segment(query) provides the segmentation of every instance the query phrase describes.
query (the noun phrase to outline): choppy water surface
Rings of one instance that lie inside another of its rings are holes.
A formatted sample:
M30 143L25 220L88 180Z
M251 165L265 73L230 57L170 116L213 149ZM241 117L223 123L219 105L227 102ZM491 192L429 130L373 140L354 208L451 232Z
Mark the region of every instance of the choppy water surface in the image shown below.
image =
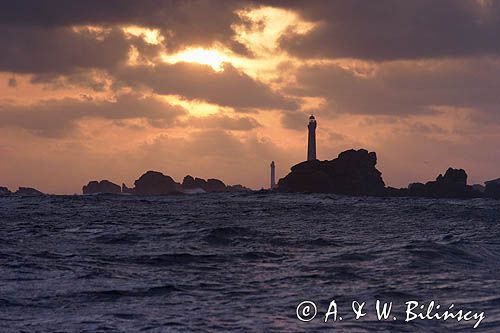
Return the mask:
M109 196L50 196L37 198L0 197L0 331L78 332L93 331L212 332L253 331L257 332L344 331L362 332L381 331L414 332L472 331L473 322L413 321L406 324L403 319L404 302L410 300L435 301L447 307L452 302L459 308L485 312L485 319L475 331L500 332L500 202L491 200L440 200L405 198L358 198L323 195L247 194L210 194L204 195L159 197ZM373 316L375 299L394 302L395 311L402 320L380 322ZM318 316L310 322L300 322L296 317L296 307L302 300L313 300L318 306ZM344 318L342 322L321 322L331 299L335 299ZM352 300L366 301L368 316L355 322L350 306Z

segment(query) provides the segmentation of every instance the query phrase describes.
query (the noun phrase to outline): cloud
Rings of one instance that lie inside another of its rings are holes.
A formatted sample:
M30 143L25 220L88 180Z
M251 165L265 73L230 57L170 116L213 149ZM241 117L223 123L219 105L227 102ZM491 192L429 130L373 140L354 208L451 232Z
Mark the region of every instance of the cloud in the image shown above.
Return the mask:
M328 103L323 114L349 113L354 114L389 115L398 115L403 116L433 112L437 107L442 106L477 109L485 112L494 113L500 108L500 101L496 87L500 86L500 59L494 58L486 58L474 59L412 61L403 61L385 62L377 65L365 75L359 73L352 68L348 68L341 64L334 64L305 66L299 69L297 76L297 84L289 87L286 92L306 96L324 97Z
M281 47L296 56L304 58L354 58L379 61L402 59L416 59L442 57L456 57L478 55L499 55L500 45L497 41L497 37L500 33L500 3L495 1L451 0L433 0L401 1L397 0L365 1L361 0L347 1L338 0L328 1L295 1L266 1L264 4L287 8L298 12L303 19L317 24L316 28L304 35L291 32L283 36L280 41Z
M127 59L129 44L120 30L112 29L109 33L99 36L89 31L78 32L70 28L44 28L27 26L23 27L0 26L0 43L2 47L0 54L0 71L23 73L69 73L76 69L89 68L108 69Z
M0 106L0 127L12 126L22 128L40 136L51 137L62 137L71 133L77 121L87 118L98 118L118 121L128 119L146 119L152 126L161 127L167 127L173 125L177 117L186 113L182 108L172 106L153 97L143 97L131 94L119 95L114 101L98 101L90 99L82 99L68 98L47 100L26 106L4 104Z
M2 49L0 56L0 71L20 73L47 74L61 74L68 75L75 71L88 68L110 70L127 59L131 45L140 51L140 56L155 57L162 46L146 44L141 38L135 38L123 32L123 27L135 26L156 29L163 37L162 42L167 51L173 52L187 46L191 47L196 46L209 47L222 44L239 54L250 55L250 51L243 45L236 41L232 25L240 23L241 19L235 11L246 3L239 1L193 0L180 2L168 0L163 1L149 0L140 1L122 0L99 1L95 0L79 0L69 1L51 0L45 1L22 0L13 2L0 2L0 42Z
M159 29L165 37L165 46L171 50L178 49L187 45L209 46L216 42L220 42L232 47L235 52L244 53L248 51L244 46L234 40L234 32L231 25L241 21L235 10L249 3L242 1L216 0L191 0L187 1L157 0L109 0L105 1L95 0L75 0L71 1L57 0L20 0L16 1L0 1L0 25L29 27L33 33L40 28L50 29L80 25L101 25L105 26L134 25L149 27Z
M216 114L203 117L191 117L187 120L181 123L187 126L198 128L211 129L218 129L236 131L247 131L261 127L261 125L255 118L247 117L236 117L236 118L225 115L220 115Z
M211 103L235 108L239 111L247 111L254 108L275 109L293 109L298 107L296 102L273 91L266 85L252 78L228 63L224 64L224 70L219 72L213 70L210 66L192 63L181 63L172 64L165 63L154 66L144 66L122 67L113 74L118 81L127 85L151 88L155 93L163 95L179 95L191 100L201 100Z
M44 84L49 87L56 89L69 89L88 88L96 92L102 92L109 88L110 83L111 83L109 75L106 75L104 71L88 70L82 70L78 69L71 73L64 74L56 73L39 73L31 76L30 83L35 84Z
M468 168L477 179L497 176L500 105L497 89L500 85L499 2L490 1L456 0L388 1L295 1L143 0L73 0L0 1L0 69L4 83L0 105L0 141L5 163L0 163L1 173L8 184L39 185L53 191L74 192L92 177L132 181L146 169L158 169L181 179L187 172L202 177L216 177L257 187L267 185L269 161L275 160L283 177L291 165L305 158L307 110L313 110L318 119L318 156L331 159L344 149L366 147L379 153L380 166L388 183L404 185L415 179L428 180L450 165ZM216 48L238 63L238 69L227 63L222 71L215 71L209 66L192 63L159 63L161 53L173 54L186 48ZM153 31L162 35L162 45L150 44L132 32L132 25L138 31ZM251 11L239 17L240 9L262 5L258 16ZM293 12L269 11L268 6L284 8ZM193 115L213 111L218 114L201 117ZM191 111L170 105L167 100L173 101ZM227 48L240 54L235 58ZM255 73L248 76L241 68ZM83 96L79 98L65 98L61 96ZM304 33L308 26L316 27Z
M307 127L307 123L308 115L301 112L297 112L289 111L287 112L283 112L281 116L281 123L284 128L291 129L299 131L305 131Z

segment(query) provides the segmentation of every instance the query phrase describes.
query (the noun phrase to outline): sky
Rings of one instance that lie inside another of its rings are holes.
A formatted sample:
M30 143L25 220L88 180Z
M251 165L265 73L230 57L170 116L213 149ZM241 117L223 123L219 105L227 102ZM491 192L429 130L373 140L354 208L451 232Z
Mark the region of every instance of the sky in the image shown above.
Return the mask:
M291 166L306 159L308 116L314 114L317 120L317 155L320 160L332 159L348 148L363 148L378 153L378 166L387 185L405 188L410 182L431 180L451 166L467 170L470 185L500 177L500 2L485 0L331 1L289 0L252 1L196 0L174 1L91 0L0 1L0 184L14 190L19 186L33 186L47 193L76 194L87 181L105 179L130 186L146 170L158 170L180 181L187 174L204 178L219 178L227 184L241 184L256 189L269 186L269 163L275 160L278 178L286 176Z

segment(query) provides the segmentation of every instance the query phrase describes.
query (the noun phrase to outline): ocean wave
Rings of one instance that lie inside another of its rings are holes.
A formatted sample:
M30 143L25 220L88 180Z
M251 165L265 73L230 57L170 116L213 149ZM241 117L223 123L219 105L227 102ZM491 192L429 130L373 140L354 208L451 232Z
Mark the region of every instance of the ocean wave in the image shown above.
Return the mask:
M356 198L332 195L222 193L195 196L153 197L117 196L47 196L43 198L0 198L0 302L2 331L114 331L232 331L287 332L336 330L341 331L469 331L470 327L462 323L450 325L433 321L410 325L369 320L326 325L320 320L303 325L295 318L295 307L302 299L316 300L322 312L334 297L345 310L351 299L372 303L378 298L402 302L408 299L436 300L443 304L454 303L486 312L486 320L476 331L495 332L500 330L500 272L497 268L500 261L500 203L488 200L445 200L406 198Z

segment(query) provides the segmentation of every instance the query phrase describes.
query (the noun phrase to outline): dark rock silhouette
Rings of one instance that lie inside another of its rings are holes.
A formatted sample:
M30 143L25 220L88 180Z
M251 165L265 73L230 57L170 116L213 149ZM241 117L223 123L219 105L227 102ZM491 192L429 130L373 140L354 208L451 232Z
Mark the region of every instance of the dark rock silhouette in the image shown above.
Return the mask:
M106 193L121 193L141 195L164 195L169 194L192 193L219 192L227 191L228 187L221 181L217 179L211 179L205 180L201 178L194 178L189 175L184 178L182 185L174 181L172 177L168 176L156 171L148 171L135 181L135 188L129 188L123 182L121 187L106 180L99 181L91 181L82 188L83 194Z
M194 180L195 188L204 189L202 190L206 191L207 185L207 181L205 179L196 177Z
M375 152L369 152L365 149L354 150L350 149L339 154L337 158L323 161L315 160L304 161L291 167L291 172L283 178L279 180L277 188L270 191L255 191L259 193L290 192L330 193L359 196L414 197L445 198L478 198L483 197L500 198L500 178L485 182L486 186L478 184L472 185L467 185L467 173L462 169L448 168L444 174L440 174L435 180L424 183L413 182L406 188L385 187L381 172L376 168L377 157ZM84 194L95 193L123 193L143 195L191 194L213 192L243 192L252 190L241 185L227 186L222 180L211 178L207 180L189 175L184 176L182 184L177 183L173 178L156 171L148 171L134 182L135 188L129 188L123 183L121 187L106 180L89 182L82 190ZM16 193L23 195L42 194L35 189L21 188ZM0 195L10 194L9 189L0 186Z
M413 183L408 186L408 195L411 196L425 197L442 198L458 198L477 197L481 197L482 193L478 190L472 187L467 185L467 173L462 169L448 168L444 175L440 174L435 181L430 181L424 184L420 183Z
M160 195L182 193L182 188L181 184L175 182L170 176L164 175L160 172L152 171L148 171L135 181L134 193L140 195Z
M489 197L497 199L500 199L500 178L497 179L488 181L485 182L485 194L488 198Z
M230 185L226 186L226 190L229 192L252 192L253 190L244 186L240 184L235 184L237 185Z
M279 180L278 184L278 188L280 191L293 192L309 192L313 193L315 192L322 193L335 192L332 182L333 182L332 178L323 170L324 161L314 160L303 162L292 167L292 172L288 174L285 178Z
M206 191L209 192L222 192L226 191L226 186L221 180L217 179L209 179L207 180Z
M187 190L192 189L194 189L199 188L196 185L195 181L193 177L189 175L186 175L183 180L182 185L183 189Z
M384 196L393 197L402 197L409 196L409 192L408 188L402 188L386 187L384 192Z
M120 194L121 192L121 187L118 185L111 182L107 180L101 180L100 182L96 181L90 181L87 185L83 186L82 190L83 194L90 194L105 193Z
M190 192L194 190L202 190L205 192L223 192L227 190L226 186L221 180L215 179L210 179L206 180L201 178L193 178L192 176L188 175L183 178L182 186L183 190Z
M0 186L0 195L8 195L13 193L6 187L4 187Z
M406 196L412 195L413 196L426 196L425 193L427 192L426 189L425 184L418 182L414 182L416 183L411 183L409 184L407 189L400 189L405 192L400 192Z
M26 196L39 196L44 195L44 193L34 188L26 187L19 187L19 189L14 193L15 195Z
M475 184L471 186L474 191L479 193L483 193L484 195L485 191L485 186L480 184Z
M381 172L376 169L377 158L375 152L369 152L365 149L355 150L351 149L343 152L335 159L328 161L311 160L300 163L291 168L291 172L285 177L279 180L278 187L279 191L294 192L307 192L332 193L354 195L383 195L385 190L385 185L381 176Z
M125 194L134 194L134 189L132 188L126 187L128 186L124 183L122 183L122 185L121 192Z
M187 194L195 194L206 193L205 189L206 185L206 181L202 179L198 178L196 178L196 179L189 175L188 175L184 177L182 184L183 192Z
M439 198L474 198L485 197L500 198L500 178L486 183L486 187L477 184L472 186L467 185L467 173L462 169L448 168L444 174L440 174L435 180L424 183L412 183L406 188L385 187L381 174L376 168L377 158L375 153L360 148L360 150L348 150L341 153L337 158L330 161L321 161L315 160L302 162L292 167L291 172L278 183L278 191L295 192L336 193L336 194L359 195L386 196L400 197L405 196Z

